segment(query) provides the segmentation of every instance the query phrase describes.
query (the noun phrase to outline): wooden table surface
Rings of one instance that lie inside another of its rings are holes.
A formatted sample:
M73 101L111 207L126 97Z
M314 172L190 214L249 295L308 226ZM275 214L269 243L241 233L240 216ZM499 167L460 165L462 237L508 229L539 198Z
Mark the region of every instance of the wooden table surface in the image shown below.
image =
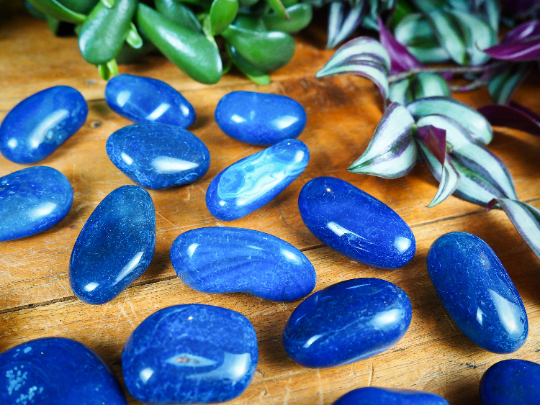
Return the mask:
M130 333L149 315L166 306L190 303L203 303L236 310L248 317L257 331L260 359L253 381L244 393L230 404L329 404L353 388L372 386L425 390L445 396L452 405L478 404L478 383L484 371L495 362L513 357L540 362L540 263L501 210L488 211L453 197L435 208L425 208L436 192L436 182L423 164L416 167L405 179L388 180L348 173L346 169L365 149L382 114L380 96L370 81L352 75L315 80L314 75L333 54L323 50L325 36L323 28L312 27L297 36L297 48L292 63L272 74L272 85L259 88L236 73L225 76L218 84L209 87L192 81L161 56L151 56L119 70L164 80L182 92L196 109L198 117L191 129L209 148L212 158L210 170L202 179L190 185L163 191L150 191L157 213L157 245L154 259L145 274L111 302L100 306L87 305L75 297L68 283L68 264L73 244L89 215L106 195L121 185L134 184L107 159L105 141L112 132L131 123L110 110L103 99L105 82L99 79L95 68L81 60L75 38L54 38L44 23L19 13L0 13L0 93L0 121L15 104L31 94L54 85L70 85L81 91L90 105L86 124L56 152L38 164L54 167L66 175L74 188L74 205L66 218L48 231L20 240L0 243L0 352L32 339L56 336L74 338L100 353L121 380L121 350ZM384 353L350 365L327 369L307 369L288 359L280 341L286 320L299 302L285 303L272 302L245 294L203 294L186 287L176 275L170 263L169 248L179 233L205 226L235 226L268 232L289 242L303 251L315 266L318 276L316 291L342 280L361 277L379 277L397 284L407 292L413 305L413 320L405 337L393 348ZM301 103L307 111L308 123L300 138L310 149L311 159L306 171L272 202L249 216L231 223L219 222L207 211L203 197L210 181L222 168L262 149L238 142L221 133L212 116L219 98L234 90L249 90L288 95ZM480 236L496 251L520 293L528 313L530 330L528 341L518 352L506 356L489 353L472 344L450 319L437 296L426 270L426 252L435 239L450 231L467 231ZM345 179L389 205L410 225L417 239L417 254L406 267L390 271L364 266L326 247L307 230L298 213L297 200L300 189L308 181L323 174ZM510 167L520 199L540 208L540 138L516 131L497 129L490 149ZM537 76L523 85L514 99L540 112L540 84ZM475 108L490 102L485 89L466 94L456 96ZM24 168L0 156L0 176ZM130 405L139 403L128 394Z

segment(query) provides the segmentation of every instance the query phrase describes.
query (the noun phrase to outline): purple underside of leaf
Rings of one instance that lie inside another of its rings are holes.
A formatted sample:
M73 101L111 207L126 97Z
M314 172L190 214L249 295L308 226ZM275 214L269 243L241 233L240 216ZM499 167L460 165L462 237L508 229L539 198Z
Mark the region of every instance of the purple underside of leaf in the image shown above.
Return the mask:
M535 36L537 37L527 39L526 41L501 43L486 49L483 52L496 59L516 61L532 61L540 59L540 36Z
M383 47L385 48L389 55L391 60L391 69L390 73L393 74L404 72L416 68L421 68L425 66L417 60L406 48L406 47L399 43L386 28L380 18L377 19L380 31L380 41Z
M540 35L540 20L533 20L524 23L516 27L510 31L508 33L501 42L501 44L515 42L520 42L528 38Z
M489 121L491 125L504 127L521 130L532 134L540 136L540 123L538 122L532 117L525 112L529 111L523 107L519 108L514 107L515 103L509 106L501 105L489 105L479 108L478 111Z
M511 101L510 103L510 107L512 107L517 110L527 115L537 123L540 125L540 116L535 113L529 109L517 103L518 102Z
M416 130L416 136L423 141L424 144L428 149L437 159L443 166L446 156L446 150L447 146L446 139L446 130L438 128L431 125L425 125L427 126L417 127Z

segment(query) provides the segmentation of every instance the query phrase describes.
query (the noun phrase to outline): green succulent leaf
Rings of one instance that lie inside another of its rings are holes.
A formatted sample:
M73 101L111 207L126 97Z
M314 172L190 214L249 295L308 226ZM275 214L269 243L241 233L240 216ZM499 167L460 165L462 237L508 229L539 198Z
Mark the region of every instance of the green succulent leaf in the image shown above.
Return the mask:
M109 78L118 74L118 68L117 63L115 59L113 59L105 63L97 65L98 71L101 77L105 80L109 80Z
M390 101L406 105L416 100L429 97L441 96L450 97L451 93L447 82L439 75L433 73L423 72L413 76L394 83L390 86L389 95Z
M230 24L234 21L237 15L239 7L238 0L213 0L209 15L210 25L210 31L211 35L215 36L220 34L227 29Z
M268 31L266 26L262 17L249 15L245 14L239 14L236 19L234 23L235 27L241 28L252 31L259 31L263 32Z
M143 41L137 30L136 26L131 22L130 28L126 41L132 48L137 49L141 48L143 45Z
M287 20L290 18L288 13L285 7L281 1L282 0L266 0L267 2L270 6L276 13L282 17Z
M178 24L197 32L202 32L202 27L200 22L193 11L182 3L176 0L155 0L156 10L165 17Z
M531 70L532 66L530 63L511 63L508 68L492 76L489 80L487 88L494 103L499 104L503 104L505 105L509 103L513 94L517 88L525 79Z
M86 15L92 10L99 1L100 0L58 0L58 2L68 9L73 11L79 13Z
M291 6L286 9L290 17L288 21L276 13L267 14L264 18L264 24L270 31L281 31L289 33L296 33L308 26L312 19L313 14L312 7L309 3L302 3Z
M86 15L76 12L66 7L57 0L28 0L29 4L46 15L55 19L75 24L80 24L84 22L86 18Z
M250 63L238 53L234 47L226 43L226 50L230 61L248 78L258 85L263 86L270 84L271 80L269 75L268 75L263 71L254 66Z
M114 0L100 0L103 5L108 8L110 9L113 8L115 3Z

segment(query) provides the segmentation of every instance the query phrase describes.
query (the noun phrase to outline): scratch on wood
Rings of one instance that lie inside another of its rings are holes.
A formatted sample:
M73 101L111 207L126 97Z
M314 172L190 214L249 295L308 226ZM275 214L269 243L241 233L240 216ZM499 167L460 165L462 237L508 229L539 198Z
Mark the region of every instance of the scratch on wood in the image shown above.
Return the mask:
M374 368L373 361L370 366L371 366L370 374L369 376L368 385L366 386L370 387L371 386L374 374Z
M317 393L319 400L319 404L323 405L324 403L324 392L322 384L322 380L321 377L320 372L317 368L317 375L318 389Z
M283 404L284 405L288 405L288 404L290 397L290 390L288 386L285 386L286 393L284 397Z
M174 227L178 226L175 224L167 218L161 213L157 210L156 209L156 214L158 215L173 226Z

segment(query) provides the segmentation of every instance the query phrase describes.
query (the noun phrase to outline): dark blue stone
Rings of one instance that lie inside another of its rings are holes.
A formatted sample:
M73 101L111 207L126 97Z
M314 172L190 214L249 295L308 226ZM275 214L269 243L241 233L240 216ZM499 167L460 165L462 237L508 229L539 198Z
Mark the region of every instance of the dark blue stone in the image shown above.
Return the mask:
M113 191L101 202L90 216L81 231L72 251L69 268L69 277L71 286L76 296L90 304L100 304L110 301L119 294L130 284L144 273L153 258L156 238L154 205L150 196L145 190L137 186L123 186Z
M240 141L257 145L271 145L284 140L298 137L305 127L307 118L304 108L296 101L288 97L279 95L242 91L236 91L225 95L216 106L215 119L220 128L228 135Z
M121 74L110 79L105 90L105 99L110 108L120 115L136 123L161 123L186 128L193 124L196 117L195 110L188 100L176 90L165 82L155 79L127 74Z
M323 242L332 248L345 255L362 263L376 267L392 269L400 267L406 264L413 258L416 248L415 238L410 228L396 212L382 202L347 182L336 178L328 177L320 177L312 180L305 185L299 195L299 208L302 219L310 231Z
M88 107L84 98L76 89L66 86L56 86L36 93L17 104L5 117L0 127L0 150L7 159L17 163L25 164L38 162L51 154L72 135L79 130L86 120L88 113Z
M99 356L87 347L76 341L64 338L43 338L22 344L0 354L0 404L5 405L86 405L127 405L121 386L109 368Z
M268 203L280 193L302 173L309 161L309 150L303 142L292 139L288 139L241 160L226 168L214 178L208 188L206 195L206 204L211 214L221 220L229 221L241 218L253 212Z
M46 166L36 166L20 170L0 178L0 241L12 240L40 233L50 228L62 220L70 210L73 200L73 190L67 178L57 170Z
M481 239L471 234L463 232L452 232L442 236L435 241L428 252L427 265L431 279L444 306L458 327L479 347L494 353L510 353L516 351L525 343L528 333L527 315L522 301L515 287L495 252Z
M122 367L124 380L129 391L139 401L151 404L173 404L210 403L228 401L240 395L248 386L255 372L258 359L258 350L255 330L247 318L236 312L218 307L196 304L174 306L160 310L149 317L138 326L125 344L122 355Z
M190 183L202 177L208 170L210 163L210 154L205 144L190 132L184 129L168 125L147 123L127 126L116 131L108 139L106 146L107 153L113 164L134 182L148 189L160 189Z
M278 301L292 301L305 297L314 289L316 282L315 269L305 255L292 245L270 234L247 229L222 227L196 229L181 234L174 242L171 249L171 262L181 280L190 287L198 291L209 293L243 292L267 299Z
M330 367L344 365L373 356L391 348L404 336L411 322L412 311L410 301L406 293L396 285L380 279L368 278L360 278L337 283L322 290L305 299L294 311L286 324L283 335L283 345L288 355L299 364L306 367Z
M338 399L333 405L450 405L445 399L437 395L426 392L412 390L396 389L392 389L373 387L366 387L351 391Z

